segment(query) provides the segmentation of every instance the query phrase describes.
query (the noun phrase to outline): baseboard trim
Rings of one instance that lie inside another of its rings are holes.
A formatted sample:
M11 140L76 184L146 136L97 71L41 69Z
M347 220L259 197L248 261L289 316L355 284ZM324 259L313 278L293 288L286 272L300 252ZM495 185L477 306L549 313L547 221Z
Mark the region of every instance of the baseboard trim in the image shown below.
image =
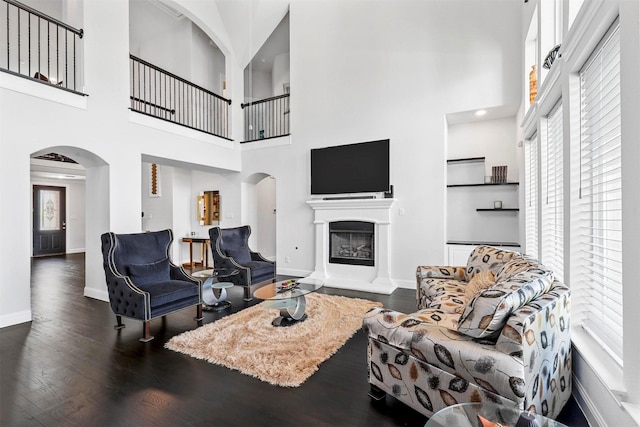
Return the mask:
M415 290L416 288L416 284L415 280L405 280L393 279L396 284L398 288L408 289L412 289Z
M86 253L85 248L74 248L76 249L71 249L66 252L67 254L71 254Z
M109 301L108 293L106 289L102 290L95 289L93 288L85 287L84 290L84 296L87 297L107 302Z
M285 268L281 268L278 264L277 270L277 274L282 275L292 276L299 277L306 277L310 275L313 271L307 270L297 269Z
M16 312L0 316L0 328L2 328L32 321L32 315L31 310L25 310Z
M590 427L602 427L606 425L605 421L601 417L595 405L584 387L577 378L573 374L573 389L572 393L577 404L584 415Z

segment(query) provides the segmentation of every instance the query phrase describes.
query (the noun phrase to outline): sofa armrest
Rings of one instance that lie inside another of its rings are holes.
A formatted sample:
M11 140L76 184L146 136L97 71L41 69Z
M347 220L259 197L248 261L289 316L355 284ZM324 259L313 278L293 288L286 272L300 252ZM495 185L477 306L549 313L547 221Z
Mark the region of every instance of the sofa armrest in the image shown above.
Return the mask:
M459 282L464 281L465 267L453 266L418 266L416 272L416 299L418 308L423 309L429 307L436 291L432 289L432 286L441 284L441 281L455 281Z
M465 268L464 266L417 266L416 276L419 281L424 278L438 278L443 279L464 280Z
M534 411L544 415L557 413L557 408L561 408L570 396L572 371L570 325L570 289L559 282L554 280L551 290L512 313L497 340L496 345L497 350L523 361L525 369L526 399L525 411L534 407ZM553 403L556 408L548 407Z

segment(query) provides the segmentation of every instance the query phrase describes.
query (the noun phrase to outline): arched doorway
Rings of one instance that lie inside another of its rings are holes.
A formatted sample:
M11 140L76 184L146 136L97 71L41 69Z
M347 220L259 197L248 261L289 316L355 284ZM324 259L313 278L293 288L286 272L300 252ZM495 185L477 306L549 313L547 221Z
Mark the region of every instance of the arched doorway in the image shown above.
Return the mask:
M74 241L72 247L67 246L66 252L85 252L85 284L84 295L101 300L107 300L103 272L101 271L102 259L98 242L101 233L109 229L109 166L102 158L91 152L81 148L69 146L50 146L30 154L31 159L53 154L71 159L81 166L72 169L67 165L56 167L55 162L50 162L45 169L49 180L58 180L67 190L67 242ZM31 166L31 173L32 189L35 182L44 179L42 172L43 168ZM84 188L79 184L81 172L84 172ZM69 228L74 232L71 236ZM72 180L71 175L77 175ZM39 172L34 176L35 171Z
M277 251L276 246L276 180L273 176L262 173L257 173L251 175L243 180L242 185L242 215L243 223L250 225L252 229L252 233L250 239L251 248L259 252L267 258L275 260Z

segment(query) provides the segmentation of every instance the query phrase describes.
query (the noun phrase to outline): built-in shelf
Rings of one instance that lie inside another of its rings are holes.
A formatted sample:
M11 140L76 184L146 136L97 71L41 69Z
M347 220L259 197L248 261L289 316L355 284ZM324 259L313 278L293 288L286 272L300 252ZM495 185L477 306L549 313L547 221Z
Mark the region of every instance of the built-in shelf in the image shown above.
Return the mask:
M475 210L481 212L495 211L499 211L516 212L520 210L517 208L499 208L501 209L495 208L478 208Z
M520 244L516 242L502 242L480 241L447 241L447 244L452 245L485 245L503 247L520 247Z
M508 182L504 183L487 183L465 184L451 184L447 185L447 188L462 187L467 187L488 186L502 186L506 185L517 186L519 185L519 182Z
M485 157L469 157L471 158L466 158L448 159L447 162L448 164L465 163L476 163L483 162L485 161Z

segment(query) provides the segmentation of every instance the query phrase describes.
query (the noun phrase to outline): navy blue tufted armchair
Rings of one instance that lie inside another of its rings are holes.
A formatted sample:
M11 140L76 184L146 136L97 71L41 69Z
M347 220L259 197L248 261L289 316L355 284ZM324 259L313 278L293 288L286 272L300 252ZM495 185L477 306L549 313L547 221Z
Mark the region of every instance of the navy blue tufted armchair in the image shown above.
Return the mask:
M200 283L189 276L183 268L172 263L169 254L169 249L173 239L172 230L130 234L104 233L101 237L104 269L111 308L116 315L117 322L116 329L123 329L122 316L143 320L143 337L140 341L147 342L154 338L150 334L150 321L180 309L197 305L197 314L196 321L202 321L202 292Z
M245 287L244 294L244 300L249 302L252 298L251 287L257 285L275 282L275 262L268 260L258 253L251 251L248 245L248 239L251 232L249 225L239 227L223 229L216 227L209 229L210 242L214 265L214 269L237 269L240 273L227 279L236 285Z

